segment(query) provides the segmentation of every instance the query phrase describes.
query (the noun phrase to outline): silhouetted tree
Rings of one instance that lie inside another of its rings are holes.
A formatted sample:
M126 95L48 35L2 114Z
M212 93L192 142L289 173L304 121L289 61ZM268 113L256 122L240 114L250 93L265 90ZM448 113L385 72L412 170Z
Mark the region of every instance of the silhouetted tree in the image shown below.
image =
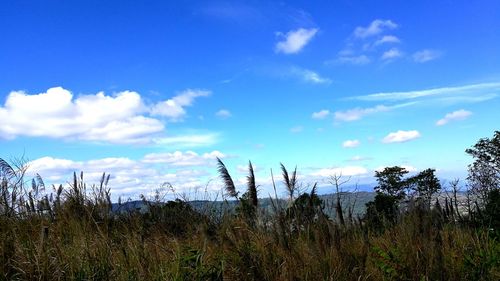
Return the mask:
M391 223L395 223L398 213L398 200L395 196L379 192L378 191L376 197L375 195L374 201L369 201L366 205L367 210L364 218L370 228L377 230L382 230L385 222Z
M472 189L475 193L479 195L482 200L485 200L491 190L500 188L500 131L495 131L493 138L481 138L473 147L466 150L466 153L470 155L474 158L474 162L468 166L469 174L467 178Z
M383 168L384 170L375 172L375 176L378 183L379 184L375 187L375 191L389 195L393 196L398 199L402 199L406 194L405 190L408 186L408 182L403 178L408 172L405 168L397 166Z
M407 179L408 183L412 188L415 192L418 198L422 199L430 205L431 199L433 195L441 190L441 185L439 180L435 174L435 169L430 169L430 168L422 171L416 175Z

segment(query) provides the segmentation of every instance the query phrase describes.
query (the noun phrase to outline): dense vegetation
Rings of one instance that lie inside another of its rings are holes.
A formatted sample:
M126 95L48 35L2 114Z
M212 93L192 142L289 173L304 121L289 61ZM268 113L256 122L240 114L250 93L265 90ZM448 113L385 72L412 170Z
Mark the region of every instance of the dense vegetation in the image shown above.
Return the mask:
M366 205L366 215L357 215L341 195L342 177L335 176L331 179L337 193L330 205L316 194L316 185L306 192L299 191L296 170L290 173L282 164L282 181L290 196L285 199L271 198L271 211L259 208L260 200L252 166L249 162L248 189L243 195L238 193L228 170L222 161L218 162L219 172L228 194L237 200L236 208L215 207L223 204L198 209L182 200L163 202L159 196L156 200L143 202L149 207L142 211L112 211L108 182L109 176L104 175L99 185L86 186L83 174L77 175L68 187L58 186L49 195L41 178L36 176L28 185L25 178L26 167L0 160L0 280L376 280L500 280L500 132L496 131L492 139L482 139L466 152L474 157L464 191L458 179L443 187L431 168L412 176L402 167L389 167L374 174L378 182L375 199Z

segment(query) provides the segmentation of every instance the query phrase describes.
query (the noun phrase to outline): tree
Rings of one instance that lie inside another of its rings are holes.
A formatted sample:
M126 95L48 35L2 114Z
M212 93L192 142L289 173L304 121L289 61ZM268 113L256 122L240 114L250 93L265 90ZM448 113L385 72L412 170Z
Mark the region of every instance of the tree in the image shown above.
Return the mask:
M418 197L423 199L430 204L431 197L441 189L441 185L439 180L435 174L435 169L429 169L424 170L412 177L407 180L410 185L411 185L413 190L414 190Z
M366 204L366 210L365 219L369 227L376 230L383 230L385 222L391 223L395 223L398 213L398 205L396 197L394 196L379 192L378 191L373 201L371 201Z
M482 138L472 147L466 150L466 153L470 155L474 158L474 162L468 166L468 172L469 170L468 180L473 192L479 195L484 201L491 190L498 189L500 188L500 131L495 131L493 138Z
M375 176L379 185L375 187L375 191L389 195L394 197L398 199L402 199L406 194L405 190L408 186L408 182L403 178L408 172L405 168L397 166L383 168L384 170L375 172Z

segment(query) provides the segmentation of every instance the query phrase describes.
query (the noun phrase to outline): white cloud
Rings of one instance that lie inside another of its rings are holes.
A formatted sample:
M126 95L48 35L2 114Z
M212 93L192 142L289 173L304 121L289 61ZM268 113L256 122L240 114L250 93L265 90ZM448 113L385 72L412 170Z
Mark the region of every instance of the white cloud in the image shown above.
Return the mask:
M78 161L48 157L36 159L28 163L29 167L27 174L29 176L39 173L47 184L61 184L65 185L72 180L73 171L79 175L80 171L84 171L84 180L90 184L99 182L103 172L111 175L109 185L114 201L120 195L136 197L141 194L149 194L165 182L171 183L177 192L188 192L195 188L204 188L213 174L206 171L204 167L213 165L215 157L225 157L223 153L216 151L200 154L190 151L182 152L178 151L171 153L148 154L140 161L122 157L97 159L85 161Z
M294 126L296 127L292 127L290 130L291 133L299 133L303 131L303 126Z
M342 147L347 148L354 148L359 146L360 145L360 141L358 140L347 140L342 143Z
M163 145L170 148L177 147L194 147L209 146L215 144L218 140L218 134L212 133L208 133L206 134L199 134L183 135L166 137L156 138L153 139L152 142L158 145Z
M381 57L382 60L390 60L395 59L402 56L403 55L401 51L400 50L396 48L393 48L389 50L384 52Z
M208 95L209 91L187 90L167 101L151 105L145 105L139 93L129 91L125 91L109 95L100 92L96 94L75 96L69 91L61 87L49 88L45 93L30 95L21 91L13 91L7 97L4 105L0 107L0 137L8 139L13 139L19 136L55 138L124 144L151 144L162 138L161 134L165 132L165 126L160 120L153 118L147 114L163 115L175 119L180 118L186 113L183 107L191 105L195 97Z
M168 117L171 121L175 121L180 119L186 114L185 107L191 106L197 97L204 97L208 96L212 93L206 90L192 89L188 89L181 92L177 95L172 98L162 102L158 103L151 108L151 114L154 116L159 116Z
M386 106L382 105L377 105L377 106L370 108L359 108L359 107L351 109L344 111L338 111L334 112L335 120L349 122L358 120L367 115L376 113L381 112L385 112L391 110L391 107Z
M315 119L323 119L329 116L330 115L330 111L328 110L322 110L318 112L314 112L312 115L312 118Z
M375 40L374 46L378 46L383 44L394 43L400 43L400 39L398 37L391 35L384 35L384 36L376 41Z
M347 176L355 176L364 175L368 173L367 169L361 166L345 166L347 167L326 168L321 169L315 172L311 173L312 176L327 177L338 175Z
M414 53L413 56L414 61L418 63L424 63L429 61L434 60L438 58L442 55L442 52L435 50L425 49Z
M336 61L337 62L343 64L363 65L370 63L371 61L369 57L365 55L360 55L356 56L350 55L339 55L339 56Z
M170 153L152 153L145 155L142 161L145 163L157 163L168 164L172 166L198 166L207 165L207 166L215 164L215 160L217 157L222 159L226 156L219 151L216 150L209 153L204 153L202 156L197 153L192 151L181 152L183 151L177 151Z
M214 114L218 117L222 119L226 119L232 116L232 115L230 111L226 109L222 109L218 111Z
M321 75L314 71L306 69L302 69L297 67L292 67L290 71L292 75L297 76L305 82L315 84L329 84L332 82L331 79L323 77Z
M387 30L391 30L396 28L399 26L398 25L390 20L385 20L377 19L373 21L372 21L369 26L365 27L357 27L354 32L354 36L358 38L365 38L380 34L381 33Z
M139 94L135 92L125 91L109 96L101 92L94 95L85 95L75 98L71 92L60 87L50 88L46 93L30 95L20 91L11 92L8 96L4 106L0 108L0 120L4 120L0 123L0 136L10 139L20 136L60 138L110 142L115 143L148 143L149 137L163 131L165 126L158 120L141 115L147 110Z
M355 97L353 99L369 101L392 101L414 99L428 97L449 96L458 97L474 97L484 93L499 92L500 90L500 82L493 82L491 83L484 83L467 85L455 87L446 87L423 90L400 92L384 92Z
M309 29L299 28L300 29L290 31L285 34L278 33L279 35L284 37L284 40L277 43L275 47L276 52L280 53L289 54L294 54L300 52L311 39L317 34L318 30L317 28L313 28Z
M401 130L396 131L398 132L393 132L388 134L387 136L383 138L382 142L385 143L400 143L410 141L418 138L422 135L416 130L411 130L407 131Z
M472 115L472 112L462 109L446 114L445 117L437 121L436 124L437 126L441 126L453 121L465 120L466 119Z
M363 161L370 160L373 158L367 157L357 155L355 156L354 156L347 160L347 161L354 162L358 162Z

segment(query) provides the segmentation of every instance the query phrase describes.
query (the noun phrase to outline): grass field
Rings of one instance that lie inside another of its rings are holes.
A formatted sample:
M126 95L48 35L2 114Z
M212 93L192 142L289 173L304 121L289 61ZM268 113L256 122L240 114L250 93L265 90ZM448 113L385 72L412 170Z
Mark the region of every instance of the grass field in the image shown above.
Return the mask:
M119 212L113 211L106 177L97 186L87 186L82 177L75 175L73 183L67 188L58 188L50 195L43 195L41 179L35 179L29 188L21 181L3 180L0 222L0 279L5 280L500 280L500 244L498 240L498 229L490 229L474 222L468 215L458 216L447 208L424 208L417 205L400 212L396 220L391 222L382 217L375 226L359 214L346 216L342 223L336 217L326 215L338 213L333 204L324 204L336 196L319 198L314 192L298 194L290 200L274 198L259 200L268 207L253 209L244 195L237 201L216 204L201 208L180 200L165 202L141 202L148 207L142 211L131 210ZM224 204L233 206L224 209Z

